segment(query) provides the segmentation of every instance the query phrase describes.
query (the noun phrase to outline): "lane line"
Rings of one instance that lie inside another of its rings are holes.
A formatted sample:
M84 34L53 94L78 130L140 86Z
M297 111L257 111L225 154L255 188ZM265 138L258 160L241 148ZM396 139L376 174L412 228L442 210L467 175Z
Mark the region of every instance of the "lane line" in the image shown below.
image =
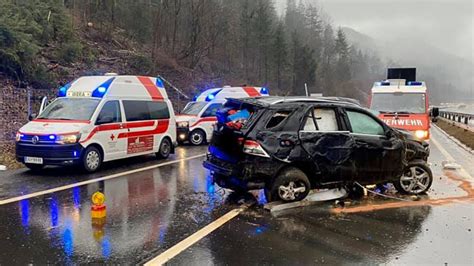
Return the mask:
M217 229L232 219L248 208L248 206L243 206L241 207L230 211L216 220L201 229L178 243L144 264L145 266L149 266L162 265L164 264L188 248Z
M433 136L430 140L430 142L432 142L449 161L453 161L454 162L456 161L454 157L443 147L442 146ZM461 175L467 178L473 179L473 178L459 163L460 168L458 169Z
M205 156L207 154L200 154L194 156L162 163L145 167L127 171L114 174L98 178L80 182L54 188L32 193L3 200L0 200L0 206L3 205L19 201L26 199L32 198L48 194L73 188L75 187L82 186L97 182L111 179L131 174L148 170L153 169L172 164L180 162L194 159Z

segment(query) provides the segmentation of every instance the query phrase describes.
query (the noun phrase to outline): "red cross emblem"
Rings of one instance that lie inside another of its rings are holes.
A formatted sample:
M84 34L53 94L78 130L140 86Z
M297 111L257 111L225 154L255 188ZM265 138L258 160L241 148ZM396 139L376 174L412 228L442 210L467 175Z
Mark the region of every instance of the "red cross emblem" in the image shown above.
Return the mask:
M110 138L113 142L115 138L114 134L111 134Z

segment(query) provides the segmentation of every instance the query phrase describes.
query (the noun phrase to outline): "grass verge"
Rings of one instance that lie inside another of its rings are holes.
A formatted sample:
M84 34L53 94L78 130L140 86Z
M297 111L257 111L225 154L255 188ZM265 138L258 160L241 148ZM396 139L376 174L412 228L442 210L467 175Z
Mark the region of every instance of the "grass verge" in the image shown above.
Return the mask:
M462 143L468 147L474 150L474 132L472 132L466 129L461 128L452 123L444 121L444 120L439 119L436 123L437 126L453 137L457 139Z

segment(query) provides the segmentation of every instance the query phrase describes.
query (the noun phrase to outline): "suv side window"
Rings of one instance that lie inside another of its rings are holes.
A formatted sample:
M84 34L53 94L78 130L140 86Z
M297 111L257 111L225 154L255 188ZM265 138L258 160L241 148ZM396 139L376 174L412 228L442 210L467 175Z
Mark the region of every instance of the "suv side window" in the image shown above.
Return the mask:
M205 117L216 116L216 112L222 107L222 104L220 103L215 103L208 106L208 107L203 113L202 117Z
M117 123L122 121L120 108L119 101L110 101L106 102L102 108L102 109L97 118L97 120L96 124L104 124L105 122L100 123L102 122L100 121L108 121L105 123Z
M338 131L339 129L337 122L336 115L334 109L324 108L316 108L310 111L309 115L306 120L305 125L303 129L305 131ZM316 125L314 122L315 119Z
M384 130L381 124L379 124L376 120L369 116L363 113L352 111L347 110L346 113L347 111L348 118L352 128L353 133L373 135L384 135Z

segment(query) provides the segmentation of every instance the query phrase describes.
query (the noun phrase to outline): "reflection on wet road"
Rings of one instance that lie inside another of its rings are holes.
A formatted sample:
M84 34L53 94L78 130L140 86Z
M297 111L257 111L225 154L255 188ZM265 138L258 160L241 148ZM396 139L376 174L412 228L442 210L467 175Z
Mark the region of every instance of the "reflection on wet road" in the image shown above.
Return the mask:
M416 264L425 263L450 263L473 264L473 201L466 189L472 189L472 180L467 180L455 171L451 176L441 168L441 162L446 159L436 146L432 145L431 163L435 178L433 188L425 199L408 204L372 197L353 203L342 211L336 211L332 202L320 203L309 207L292 209L272 215L261 207L265 200L261 191L254 193L256 205L245 211L170 260L170 264L198 265L205 264L303 264L328 263L332 264L353 263L369 264L374 263ZM196 158L91 184L15 202L0 206L0 264L55 263L59 264L92 263L143 263L155 257L236 207L240 198L213 185L208 173L202 167L202 158ZM52 169L39 177L22 170L0 178L0 199L73 183L155 164L161 162L146 158L122 161L93 176L77 174L69 178L65 169ZM473 155L460 150L434 129L433 136L469 173L473 173ZM92 219L90 197L95 191L103 191L106 196L106 219ZM205 147L181 147L175 158L184 158L205 152ZM432 204L434 200L446 200L446 198L459 198L442 204ZM380 208L357 210L368 206L380 206Z

